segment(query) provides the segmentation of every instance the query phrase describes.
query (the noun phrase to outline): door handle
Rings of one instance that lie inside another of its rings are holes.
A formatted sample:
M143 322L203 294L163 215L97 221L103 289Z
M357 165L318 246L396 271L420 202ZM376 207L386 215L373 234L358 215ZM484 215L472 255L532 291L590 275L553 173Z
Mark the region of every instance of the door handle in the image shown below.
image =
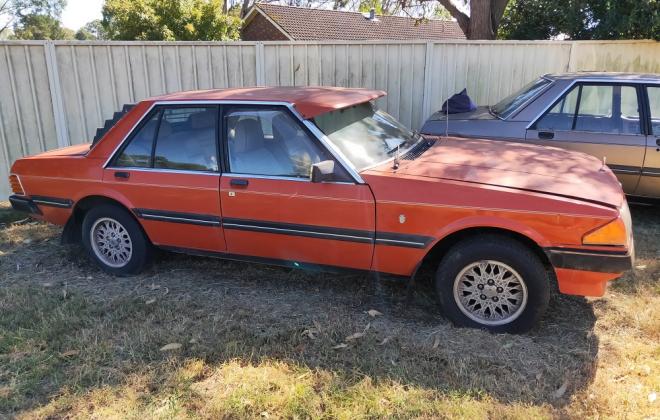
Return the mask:
M233 186L240 187L244 187L248 186L249 182L248 180L244 179L233 179L230 181L230 185Z
M128 172L120 171L114 173L115 178L118 178L127 179L130 177L130 173Z
M538 138L541 139L552 139L554 138L554 134L553 132L543 131L539 131L538 134Z

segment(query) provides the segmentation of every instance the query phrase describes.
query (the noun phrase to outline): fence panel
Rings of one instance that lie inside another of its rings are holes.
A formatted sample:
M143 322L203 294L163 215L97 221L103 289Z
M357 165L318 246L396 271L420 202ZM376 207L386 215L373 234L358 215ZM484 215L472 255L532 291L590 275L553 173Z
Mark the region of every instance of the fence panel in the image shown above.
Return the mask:
M9 195L7 177L10 165L17 158L62 146L90 141L98 127L125 103L132 103L148 97L174 91L261 85L315 85L374 88L387 91L388 95L378 101L380 106L413 128L419 128L427 116L437 110L448 96L465 88L477 103L492 104L542 73L586 70L660 73L660 43L652 41L597 41L571 42L537 41L450 41L439 42L410 41L330 42L154 42L0 41L0 198Z

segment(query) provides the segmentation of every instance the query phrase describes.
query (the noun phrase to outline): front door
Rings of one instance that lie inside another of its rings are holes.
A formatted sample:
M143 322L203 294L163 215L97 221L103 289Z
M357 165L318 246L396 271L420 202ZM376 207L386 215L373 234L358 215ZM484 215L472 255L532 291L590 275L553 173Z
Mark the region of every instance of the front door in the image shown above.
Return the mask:
M637 189L635 195L660 198L660 86L647 86L647 94L649 106L650 122L649 133L647 136L646 149L646 153L642 175Z
M646 147L646 141L642 124L640 100L642 92L635 85L603 84L577 84L553 105L548 112L541 117L527 130L526 140L530 142L580 151L604 160L617 176L627 194L635 193L642 169Z
M273 263L283 263L298 267L329 266L368 270L371 266L375 220L374 198L368 186L356 183L335 160L336 173L334 182L314 183L310 181L311 164L335 159L287 107L257 106L225 106L222 126L226 159L220 186L224 230L229 253L236 256L248 257Z
M217 126L219 107L202 105L182 105L178 106L158 106L146 117L126 141L104 170L103 181L113 186L108 190L109 194L119 193L121 198L129 201L133 211L150 239L154 244L176 250L193 250L219 252L226 250L221 224L221 210L218 196L220 175L219 166Z

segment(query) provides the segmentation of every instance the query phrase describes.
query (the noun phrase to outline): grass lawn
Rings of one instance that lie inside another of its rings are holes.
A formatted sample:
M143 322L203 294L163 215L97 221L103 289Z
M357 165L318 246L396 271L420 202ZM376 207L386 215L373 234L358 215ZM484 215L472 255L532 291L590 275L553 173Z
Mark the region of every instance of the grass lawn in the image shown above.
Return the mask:
M408 301L403 283L368 280L361 276L314 273L163 253L149 270L136 278L111 278L88 261L79 247L59 245L59 228L25 220L5 206L0 208L0 417L28 418L382 418L539 418L576 417L658 418L660 385L660 208L633 207L638 260L636 270L614 283L602 300L555 295L541 324L525 336L495 335L481 331L455 328L438 313L429 282L421 281Z

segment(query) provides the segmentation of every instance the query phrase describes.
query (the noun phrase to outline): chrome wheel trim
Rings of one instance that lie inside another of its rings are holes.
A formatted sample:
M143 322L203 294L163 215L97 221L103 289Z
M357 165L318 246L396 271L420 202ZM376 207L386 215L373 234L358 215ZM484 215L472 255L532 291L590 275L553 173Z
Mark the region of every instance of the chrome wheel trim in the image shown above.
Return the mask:
M131 238L124 226L116 220L108 217L97 219L90 230L90 240L92 248L96 256L100 260L106 265L113 268L120 268L126 266L131 259L133 247Z
M502 262L491 260L481 260L470 264L463 268L455 278L453 288L454 299L459 308L468 318L482 325L495 326L507 324L512 322L519 317L526 307L528 299L528 292L524 280L517 271Z

